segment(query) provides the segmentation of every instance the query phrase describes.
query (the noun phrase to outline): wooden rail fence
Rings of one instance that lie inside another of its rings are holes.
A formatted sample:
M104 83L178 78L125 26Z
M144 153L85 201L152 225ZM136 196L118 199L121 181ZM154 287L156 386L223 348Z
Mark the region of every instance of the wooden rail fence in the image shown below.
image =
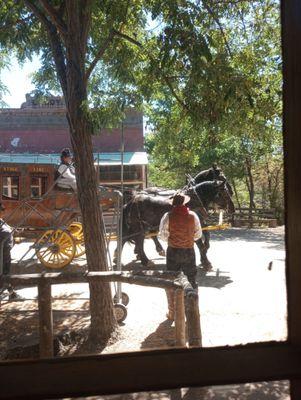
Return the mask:
M224 215L224 222L231 223L232 227L250 226L250 227L254 226L263 225L267 226L271 228L277 227L277 223L276 210L274 209L261 208L251 209L247 207L243 207L239 208L236 208L234 214L230 215L226 213ZM211 214L206 222L210 225L219 224L219 214Z
M51 285L56 284L87 283L92 281L119 282L144 286L155 287L174 291L175 323L175 344L179 347L185 347L187 342L189 347L202 347L202 341L198 297L197 291L193 289L186 276L182 273L159 271L142 271L138 273L114 271L112 272L96 272L58 273L53 273L31 274L2 276L0 279L0 286L6 285L10 283L14 286L38 286L39 334L39 350L41 358L52 357L54 353L53 346L53 325L52 304Z
M254 209L246 208L237 208L232 218L232 225L235 227L239 227L245 225L253 226L254 225L266 225L271 228L277 227L277 220L275 212L275 209L270 209L258 208Z

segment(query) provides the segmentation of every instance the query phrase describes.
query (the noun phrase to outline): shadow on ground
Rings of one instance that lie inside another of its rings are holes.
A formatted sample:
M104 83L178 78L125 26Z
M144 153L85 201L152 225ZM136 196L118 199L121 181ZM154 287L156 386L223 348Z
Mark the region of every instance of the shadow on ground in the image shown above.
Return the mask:
M12 302L7 302L3 301L1 305L0 334L0 359L15 359L34 358L38 357L39 351L39 339L38 310L37 301L33 300L25 301ZM87 331L90 325L89 302L85 299L76 297L72 294L69 296L63 296L63 298L58 298L54 297L52 303L53 311L54 333L54 351L55 355L67 355L76 351L81 352L86 336L83 332Z
M161 323L160 324L157 329L144 339L144 340L141 344L141 349L160 348L169 348L174 346L175 344L175 329L173 325L172 327L173 322L167 319Z
M220 289L233 282L229 276L229 272L216 270L217 271L211 271L207 272L205 269L198 267L197 275L196 279L199 287L209 287L213 288ZM123 271L139 272L143 270L154 271L166 271L166 263L155 264L149 267L143 267L139 261L134 261L123 266Z
M275 231L272 229L260 229L238 228L231 228L226 230L220 231L211 232L211 241L234 241L257 242L261 242L263 247L267 247L271 249L284 250L285 246L283 232Z
M209 287L219 289L221 289L227 285L233 282L231 278L228 275L229 273L225 271L207 272L203 269L198 269L196 280L197 279L198 287Z
M107 396L85 398L88 400L231 400L289 400L289 381L273 381L271 382L251 383L239 385L220 386L199 388L191 388L171 390L156 392L146 392Z

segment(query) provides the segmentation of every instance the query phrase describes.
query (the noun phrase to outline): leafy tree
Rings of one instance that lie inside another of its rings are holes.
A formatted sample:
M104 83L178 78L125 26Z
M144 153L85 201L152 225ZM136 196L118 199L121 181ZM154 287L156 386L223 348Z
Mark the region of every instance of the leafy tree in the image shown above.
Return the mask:
M250 2L238 2L231 4L210 1L198 3L200 12L183 9L183 18L192 19L191 24L194 34L185 36L183 27L175 32L171 18L169 26L164 27L161 40L165 42L164 60L169 64L169 70L173 70L171 77L177 97L172 98L165 88L158 88L153 97L153 108L149 108L149 117L155 131L151 138L153 166L151 180L160 185L164 170L171 171L168 181L173 187L184 181L184 172L196 172L214 162L220 163L233 184L243 188L239 182L244 181L248 191L249 205L254 206L256 194L254 175L258 165L263 166L263 159L280 160L282 149L281 114L282 110L281 93L282 78L281 73L279 5L277 1L266 0ZM202 43L203 52L197 53L200 47L195 43ZM243 200L237 193L238 204Z
M75 157L79 204L82 212L88 266L90 270L107 270L102 216L98 205L97 185L92 152L92 135L109 123L113 125L123 117L125 106L144 106L156 133L148 142L153 148L154 169L157 183L159 174L166 177L166 181L179 185L181 173L196 170L209 161L228 160L226 166L233 178L245 176L246 159L258 160L268 153L272 156L274 136L279 132L279 114L281 109L279 31L277 1L271 0L249 2L233 0L218 1L156 0L113 1L79 0L7 0L0 9L0 42L3 49L14 50L21 62L35 54L40 56L42 68L35 76L35 82L42 91L60 90L65 98L72 145ZM115 325L109 283L90 283L91 337L98 340L108 338Z
M9 61L6 50L4 49L0 49L0 71L9 66ZM0 80L0 106L5 108L6 104L4 100L3 97L8 91L7 87L5 85L1 79Z
M107 266L103 222L98 202L96 174L93 159L92 135L104 119L104 113L93 112L93 99L89 94L92 87L102 80L102 71L98 64L101 59L103 65L109 64L117 73L122 61L126 62L131 59L132 48L118 39L124 30L133 29L138 35L145 22L141 1L127 2L107 1L99 2L91 0L23 0L17 1L9 0L2 4L0 12L0 40L2 48L15 50L20 62L31 58L34 53L41 57L42 69L35 79L45 90L60 89L65 98L71 139L75 160L79 203L82 215L88 267L92 270L106 270ZM107 340L115 326L110 287L109 283L90 282L91 340Z
M60 0L6 0L0 10L0 41L2 49L16 52L20 63L36 54L41 58L42 68L35 76L35 81L41 91L60 90L65 98L72 146L77 167L76 172L79 204L82 214L88 266L90 270L107 270L104 232L102 215L98 205L97 184L92 152L92 134L98 131L100 127L121 119L125 108L134 104L139 106L143 101L151 102L164 85L166 92L186 109L193 109L194 101L187 107L174 88L175 83L172 76L177 64L176 57L180 56L179 61L180 74L189 69L189 75L198 77L197 70L186 65L185 54L202 62L205 67L210 57L207 34L194 28L194 24L207 12L203 8L200 13L195 1L148 1L136 0L132 1ZM91 339L107 340L115 325L109 283L94 283L90 284ZM149 20L162 23L163 31L149 28ZM189 35L194 37L193 46L189 45Z

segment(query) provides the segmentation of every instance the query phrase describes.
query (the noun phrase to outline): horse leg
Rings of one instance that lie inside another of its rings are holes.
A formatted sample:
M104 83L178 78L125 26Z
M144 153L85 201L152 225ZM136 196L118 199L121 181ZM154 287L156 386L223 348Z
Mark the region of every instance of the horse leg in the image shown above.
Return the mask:
M152 239L156 247L156 250L159 255L164 257L165 256L166 256L165 250L163 248L157 236L153 236Z
M201 264L204 268L206 271L210 271L212 269L212 265L210 261L208 260L207 256L207 252L210 246L209 242L210 238L210 236L209 232L203 232L204 240L203 242L203 238L199 239L196 243L199 249L200 253L201 260Z
M140 256L139 251L136 240L135 239L134 254L136 255L136 259L139 260L140 260Z
M150 260L147 257L144 251L144 239L145 239L144 235L138 235L135 242L137 247L137 253L140 259L143 266L147 266L150 264Z
M118 247L116 247L113 254L113 263L115 263L116 265L117 261ZM122 239L121 248L121 255L123 250L124 244L125 244L127 240L126 239Z

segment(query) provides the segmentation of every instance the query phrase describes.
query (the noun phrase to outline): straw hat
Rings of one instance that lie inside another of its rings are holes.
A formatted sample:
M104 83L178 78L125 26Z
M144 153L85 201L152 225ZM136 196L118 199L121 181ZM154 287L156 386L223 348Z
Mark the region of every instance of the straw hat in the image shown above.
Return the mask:
M190 200L190 197L181 192L177 192L170 200L170 203L174 206L178 206L187 204Z

